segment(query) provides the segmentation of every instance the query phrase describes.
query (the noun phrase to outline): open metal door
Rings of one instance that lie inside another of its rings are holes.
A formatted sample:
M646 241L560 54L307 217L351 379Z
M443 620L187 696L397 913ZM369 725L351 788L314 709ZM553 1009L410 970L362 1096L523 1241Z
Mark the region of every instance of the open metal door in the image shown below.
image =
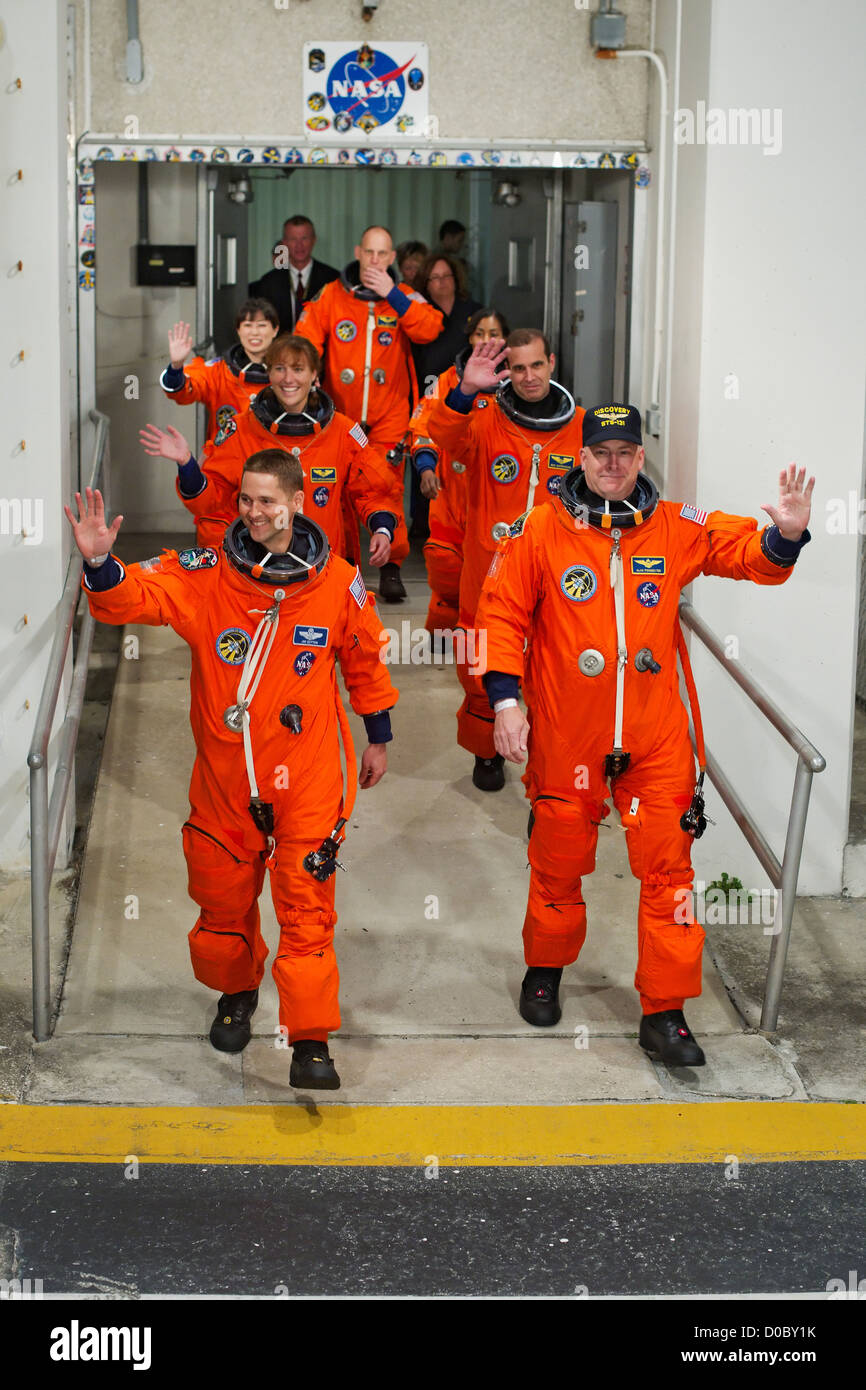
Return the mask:
M613 399L614 393L618 219L618 205L613 202L567 202L564 209L562 321L561 340L562 349L561 380L570 387L577 403L586 407Z

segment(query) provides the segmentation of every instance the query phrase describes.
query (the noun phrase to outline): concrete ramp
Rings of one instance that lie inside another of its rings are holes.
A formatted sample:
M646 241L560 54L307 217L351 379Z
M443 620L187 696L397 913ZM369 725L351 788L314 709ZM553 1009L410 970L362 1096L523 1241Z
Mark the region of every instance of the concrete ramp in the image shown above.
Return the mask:
M745 1032L707 952L703 996L689 1005L688 1019L707 1052L708 1066L674 1074L648 1060L636 1043L640 1007L634 986L637 885L629 873L624 837L614 814L600 831L598 869L585 885L590 927L582 959L563 974L563 1020L544 1034L523 1023L515 1006L523 973L521 930L528 886L526 804L515 767L502 794L483 794L470 784L471 758L456 746L455 712L461 695L453 665L408 663L391 667L399 693L387 776L379 786L358 796L337 885L337 952L341 973L342 1029L331 1045L344 1085L332 1098L337 1103L517 1104L730 1097L802 1098L805 1093L795 1070L765 1038ZM218 1054L206 1040L216 996L193 979L185 939L197 913L188 897L179 830L188 812L187 788L193 748L188 719L189 649L169 630L137 626L138 653L121 659L94 811L62 1009L54 1038L36 1049L30 1097L34 1103L65 1100L161 1104L292 1103L297 1098L287 1083L290 1053L278 1044L276 991L267 972L253 1040L241 1057ZM380 608L384 627L422 629L428 593L419 556L406 564L408 602ZM262 899L263 930L273 953L278 931L266 886ZM362 721L350 716L359 749L366 742Z

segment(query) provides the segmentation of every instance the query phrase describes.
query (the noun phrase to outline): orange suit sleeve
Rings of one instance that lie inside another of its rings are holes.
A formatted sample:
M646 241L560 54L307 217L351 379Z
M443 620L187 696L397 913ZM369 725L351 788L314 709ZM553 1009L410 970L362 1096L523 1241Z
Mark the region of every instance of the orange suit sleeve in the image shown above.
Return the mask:
M398 471L387 464L383 456L368 443L362 446L347 430L347 439L349 459L346 488L352 506L362 523L366 525L369 517L376 512L387 512L393 514L395 527L402 508L403 485Z
M335 647L354 712L361 716L392 708L397 702L398 692L392 683L383 655L388 640L376 608L373 596L367 592L359 569L354 569L336 556L331 560L335 567L335 581L345 585L345 598L341 628L335 636Z
M415 293L408 284L401 283L398 287L410 301L409 305L399 317L399 326L411 342L421 344L432 342L443 332L444 324L441 312L434 306Z
M209 367L200 355L184 366L184 382L180 390L173 392L164 385L162 375L159 381L167 397L178 405L187 405L202 403L212 409L218 404L220 375L223 369L219 362Z
M474 405L467 414L449 409L444 396L435 400L428 416L428 425L430 436L441 451L453 458L458 458L469 465L474 458L483 427L482 422L489 412L477 410Z
M219 565L215 551L213 562L196 570L188 570L180 565L176 551L167 550L156 560L126 565L118 561L124 573L120 582L110 589L99 592L89 590L86 581L86 568L82 580L82 587L87 596L91 613L96 620L112 625L135 623L157 626L169 625L183 637L193 627L197 614L206 602Z
M295 326L295 334L305 337L312 342L322 357L330 330L330 297L327 293L328 285L314 298L306 302L302 313Z
M758 529L758 523L754 518L733 515L717 511L709 514L705 527L700 567L694 573L741 580L747 580L764 585L778 585L787 581L794 567L794 560L771 559L766 550L769 527ZM695 524L681 517L680 526L693 528Z

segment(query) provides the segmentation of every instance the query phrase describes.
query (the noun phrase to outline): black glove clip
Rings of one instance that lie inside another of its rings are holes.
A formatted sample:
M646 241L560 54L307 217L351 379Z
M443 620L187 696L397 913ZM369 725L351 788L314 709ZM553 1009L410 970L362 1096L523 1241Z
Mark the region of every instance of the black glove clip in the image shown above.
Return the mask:
M701 771L689 808L680 818L680 825L682 830L697 839L701 837L707 827L707 819L704 813L705 803L703 793L704 772Z
M604 770L606 778L613 778L619 776L627 770L630 762L630 754L616 747L611 754L606 755L605 760Z
M339 868L345 872L344 866L339 863L336 856L344 837L340 833L345 823L345 819L339 819L331 835L323 841L319 849L308 853L303 859L303 867L320 882L324 882Z
M264 834L269 837L273 836L274 826L274 809L272 803L267 803L258 798L252 798L249 804L248 810L257 828Z

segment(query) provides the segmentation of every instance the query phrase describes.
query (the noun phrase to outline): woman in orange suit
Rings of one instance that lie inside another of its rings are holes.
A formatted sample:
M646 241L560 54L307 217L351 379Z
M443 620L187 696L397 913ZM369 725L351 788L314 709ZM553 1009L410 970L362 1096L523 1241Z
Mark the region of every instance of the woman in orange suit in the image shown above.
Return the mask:
M429 515L430 534L423 547L431 595L425 627L430 633L452 629L458 624L460 579L466 520L466 465L448 450L441 451L429 432L429 417L434 404L460 383L465 365L476 344L507 337L510 330L504 317L493 308L481 308L470 318L467 328L468 342L451 367L438 378L430 392L422 397L409 422L411 460L419 475L421 495L430 500ZM477 403L487 398L478 396Z
M328 1050L328 1034L339 1027L338 972L334 948L334 869L354 795L355 753L337 688L334 662L339 659L353 707L364 719L370 742L362 757L360 785L371 788L385 774L391 708L398 697L380 657L381 622L359 572L332 553L322 529L300 511L304 498L299 460L272 449L248 460L239 494L239 518L227 529L220 552L207 546L168 552L141 565L124 566L110 552L122 519L107 525L99 492L78 500L79 518L65 508L86 565L82 582L94 617L109 623L139 622L171 625L192 649L190 717L197 750L190 788L190 813L182 831L191 895L200 911L188 940L195 977L221 994L209 1038L219 1051L238 1052L247 1044L268 949L260 932L258 903L266 868L271 870L271 889L281 934L272 972L279 992L279 1017L293 1051L290 1085L334 1089L341 1084ZM344 796L339 733L343 737L350 787Z
M195 518L199 545L219 545L225 528L237 515L237 497L246 458L263 449L280 448L300 459L304 472L305 511L321 525L335 551L347 557L343 515L346 504L371 532L370 561L379 568L395 554L402 559L409 551L400 493L391 468L369 443L360 427L335 410L332 400L315 384L320 372L320 358L308 339L285 335L274 342L264 358L270 381L245 411L231 418L218 441L207 447L200 470L184 437L170 427L164 432L150 425L139 435L147 453L172 459L180 466L176 489L181 500Z
M580 467L569 473L552 505L535 508L515 526L493 559L478 609L478 625L486 631L486 689L495 719L494 744L504 757L519 764L529 752L525 783L533 814L529 853L531 876L523 936L527 969L519 1011L531 1024L552 1026L560 1017L558 991L562 968L577 959L587 928L580 880L594 868L598 827L611 796L625 828L631 870L641 882L636 983L641 1002L640 1044L672 1065L702 1065L705 1057L683 1018L684 999L700 994L703 931L691 911L691 842L702 829L686 710L680 698L676 660L680 593L700 573L775 585L787 581L807 534L813 480L793 466L781 474L779 503L764 507L774 524L759 532L755 520L661 500L644 474L639 411L617 402L586 412ZM527 718L518 707L518 682L523 681Z

